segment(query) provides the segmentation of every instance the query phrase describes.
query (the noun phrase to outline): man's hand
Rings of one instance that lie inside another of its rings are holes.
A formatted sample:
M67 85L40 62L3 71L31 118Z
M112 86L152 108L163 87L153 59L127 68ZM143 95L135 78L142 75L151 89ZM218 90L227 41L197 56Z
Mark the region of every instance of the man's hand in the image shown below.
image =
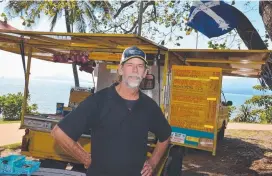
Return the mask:
M91 156L88 160L87 159L85 163L82 164L84 164L84 168L87 169L88 169L91 163Z
M144 163L144 166L141 172L142 176L152 176L152 175L160 160L167 148L170 141L170 136L168 139L163 142L160 142L158 141L154 150L151 157Z
M144 176L152 176L153 172L155 168L155 166L153 166L151 162L148 160L144 163L144 164L143 168L141 172L141 175Z

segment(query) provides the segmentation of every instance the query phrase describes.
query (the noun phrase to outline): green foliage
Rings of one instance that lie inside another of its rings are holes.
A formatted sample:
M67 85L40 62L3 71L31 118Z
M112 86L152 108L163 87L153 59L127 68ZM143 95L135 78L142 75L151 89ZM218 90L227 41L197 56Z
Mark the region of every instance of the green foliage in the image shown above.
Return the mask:
M36 23L41 16L41 15L45 15L51 18L51 31L52 31L58 19L65 15L66 24L72 28L74 24L78 32L86 32L87 25L91 26L91 30L95 31L97 26L102 23L109 18L109 13L111 8L110 4L106 1L8 1L8 4L6 8L7 14L3 14L10 17L10 18L19 16L23 20L22 25L29 27ZM70 33L73 30L68 29Z
M4 120L20 120L21 118L21 113L23 101L23 94L20 92L16 94L9 94L1 96L0 97L0 112L2 113ZM38 113L37 110L38 109L37 104L28 105L26 107L26 114L36 114ZM30 95L28 98L28 103L30 100Z
M239 107L239 112L237 116L232 120L235 122L256 122L256 117L253 111L252 112L252 107L248 105L241 105L240 109Z
M240 114L234 119L238 120L242 120L242 122L253 122L268 123L272 123L272 95L266 94L262 94L264 95L255 95L251 97L253 98L248 99L240 110ZM258 90L264 93L266 93L270 90L269 89L268 87L263 87L260 85L255 85L253 88L256 90ZM250 107L254 107L254 109L252 108Z
M8 5L6 8L7 13L5 15L8 17L21 17L24 26L31 26L36 23L39 18L43 15L48 16L51 20L51 32L59 18L65 17L66 24L70 25L71 30L67 30L67 32L73 32L73 26L79 32L104 33L122 33L126 34L131 33L137 33L139 29L138 23L139 15L139 9L141 1L8 1ZM179 1L144 1L142 16L142 26L141 35L160 44L166 45L169 43L175 44L177 46L185 45L187 44L182 42L183 37L197 31L186 25L189 19L189 14L192 1L188 0L183 1L177 0ZM209 45L210 48L219 49L225 49L233 47L232 45L236 42L237 32L230 32L228 36L224 36L221 38L212 39ZM232 0L231 4L234 5L236 1ZM232 41L230 46L228 41Z
M228 113L229 113L228 117L230 118L232 114L236 109L236 107L234 106L228 106Z
M228 49L226 45L226 41L220 44L217 43L213 41L209 41L208 44L208 48L216 49L220 49L225 50L223 49Z
M5 22L7 21L7 17L5 13L3 13L2 12L1 17L3 17Z

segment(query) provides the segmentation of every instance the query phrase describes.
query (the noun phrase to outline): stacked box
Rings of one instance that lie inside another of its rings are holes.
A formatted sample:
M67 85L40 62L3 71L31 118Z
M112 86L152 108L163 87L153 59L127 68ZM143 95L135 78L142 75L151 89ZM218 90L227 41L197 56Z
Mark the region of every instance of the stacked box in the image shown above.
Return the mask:
M40 165L40 162L34 161L26 160L25 156L19 155L11 155L9 156L0 158L0 175L6 175L10 174L15 175L25 174L29 176L34 172L35 172L39 169Z

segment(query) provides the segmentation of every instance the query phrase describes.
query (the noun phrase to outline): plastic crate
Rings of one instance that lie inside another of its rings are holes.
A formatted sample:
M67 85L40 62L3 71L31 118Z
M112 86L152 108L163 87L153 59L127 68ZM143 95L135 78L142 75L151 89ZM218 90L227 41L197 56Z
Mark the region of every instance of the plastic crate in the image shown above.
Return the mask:
M24 162L19 164L15 164L14 173L17 174L25 174L29 176L34 172L37 172L35 171L39 170L40 164L40 162L35 161L31 161L25 160Z
M29 176L34 172L35 172L39 169L40 165L40 162L34 161L26 160L25 156L19 155L11 155L6 157L0 158L0 175L16 175L25 174Z
M25 156L17 155L8 155L10 156L0 158L0 174L5 174L9 173L9 174L13 173L14 169L16 164L20 164L24 162L25 158Z

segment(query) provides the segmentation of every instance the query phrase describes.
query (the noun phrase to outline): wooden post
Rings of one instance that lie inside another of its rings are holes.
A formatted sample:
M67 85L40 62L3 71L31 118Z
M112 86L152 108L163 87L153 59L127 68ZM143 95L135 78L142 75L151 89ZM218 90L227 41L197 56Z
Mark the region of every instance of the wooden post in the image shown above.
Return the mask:
M32 53L32 47L30 47L28 51L27 69L25 77L25 82L24 93L24 97L22 106L21 115L21 127L20 125L21 129L24 123L24 118L27 105L28 94L29 92L28 88L29 84L30 70L31 65Z

